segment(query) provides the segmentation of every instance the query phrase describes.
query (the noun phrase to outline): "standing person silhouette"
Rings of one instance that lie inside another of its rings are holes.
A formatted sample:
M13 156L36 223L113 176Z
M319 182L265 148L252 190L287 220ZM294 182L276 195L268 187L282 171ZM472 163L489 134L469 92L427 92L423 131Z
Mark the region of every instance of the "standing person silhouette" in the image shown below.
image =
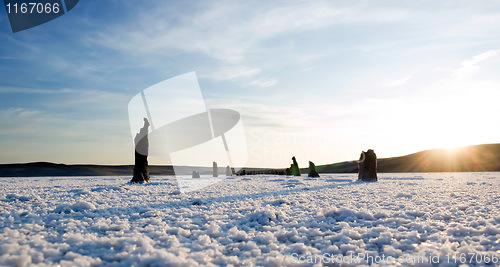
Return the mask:
M149 170L148 165L148 161L147 159L149 151L148 130L150 124L147 118L144 118L144 125L136 135L134 139L135 147L135 162L133 178L132 177L131 183L146 183L150 181Z

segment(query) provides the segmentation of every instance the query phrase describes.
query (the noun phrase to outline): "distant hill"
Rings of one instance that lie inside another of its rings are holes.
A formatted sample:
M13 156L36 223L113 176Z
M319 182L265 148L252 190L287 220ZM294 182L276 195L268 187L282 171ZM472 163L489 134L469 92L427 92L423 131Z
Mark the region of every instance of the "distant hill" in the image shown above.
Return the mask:
M46 162L34 162L31 163L0 164L0 177L42 177L49 176L53 177L62 176L128 176L132 177L134 165L70 165ZM174 175L174 170L172 166L166 166L150 165L149 168L150 175ZM185 174L191 174L192 170L195 170L199 172L203 175L212 175L212 167L198 167L180 166L176 168ZM245 168L250 174L255 173L264 173L270 170L268 169L250 168ZM219 172L221 175L225 172L224 168L219 167Z
M33 163L7 164L0 165L0 177L30 177L53 176L132 176L133 172L133 165L108 166L104 165L74 165L58 164L46 162L37 162ZM173 168L170 166L150 166L150 174L155 175L166 175L173 174Z
M485 144L458 148L453 150L441 149L435 149L423 151L404 156L389 158L382 158L378 159L378 172L383 173L412 172L500 172L500 144ZM133 165L108 166L104 165L73 165L59 164L44 162L36 162L34 163L6 164L0 164L0 177L26 177L49 176L132 176L133 170ZM357 173L358 170L357 161L348 161L332 164L316 166L319 173ZM150 166L150 175L174 175L172 166L153 166ZM272 169L244 168L248 174L270 174L277 173L285 169ZM184 167L186 170L197 169L203 173L210 173L212 168L200 168ZM301 173L307 173L307 168L302 168Z
M500 171L500 144L485 144L451 149L437 149L427 150L404 156L389 158L382 158L377 160L378 168L378 172L383 173L412 172L496 172ZM318 166L317 167L318 172L323 173L357 173L358 170L357 161L344 162Z

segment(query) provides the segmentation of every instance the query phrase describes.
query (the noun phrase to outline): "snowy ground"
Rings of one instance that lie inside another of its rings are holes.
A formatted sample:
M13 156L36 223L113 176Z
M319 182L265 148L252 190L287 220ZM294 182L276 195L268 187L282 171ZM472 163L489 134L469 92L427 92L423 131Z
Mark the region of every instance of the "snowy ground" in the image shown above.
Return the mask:
M173 177L152 177L152 183L144 185L128 185L125 177L0 178L0 265L38 265L85 266L90 265L123 266L265 265L270 266L317 265L338 266L341 260L344 266L375 265L436 266L438 261L441 266L457 266L461 264L499 266L500 257L500 173L442 173L438 174L379 174L379 183L358 183L355 175L324 175L320 178L273 176L256 176L232 177L195 192L181 194Z

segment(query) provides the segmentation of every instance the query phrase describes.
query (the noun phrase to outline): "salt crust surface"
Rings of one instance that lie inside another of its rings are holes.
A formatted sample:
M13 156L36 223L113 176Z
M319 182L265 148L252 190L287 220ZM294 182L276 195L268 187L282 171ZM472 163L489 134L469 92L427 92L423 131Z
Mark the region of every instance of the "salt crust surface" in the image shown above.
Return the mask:
M378 265L383 266L436 266L429 263L429 256L438 257L441 266L459 266L460 262L447 261L448 255L466 253L468 265L485 265L481 258L473 259L474 254L500 257L500 173L436 173L432 174L379 174L379 181L375 183L356 182L356 175L334 174L316 178L261 175L257 176L230 177L218 183L194 192L183 194L179 191L174 177L152 177L152 183L141 185L126 184L131 177L70 177L0 178L0 265L11 266L194 266L226 265L303 266L340 265L336 263L298 261L299 255L304 259L325 255L358 255L404 257L422 256L424 263L402 263L395 260L378 262L364 260L342 264L342 266Z

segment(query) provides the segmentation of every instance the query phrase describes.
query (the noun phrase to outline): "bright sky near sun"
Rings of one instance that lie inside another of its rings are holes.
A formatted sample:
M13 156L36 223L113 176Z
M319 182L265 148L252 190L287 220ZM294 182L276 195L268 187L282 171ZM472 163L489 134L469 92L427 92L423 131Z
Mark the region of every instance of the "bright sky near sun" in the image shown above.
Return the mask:
M293 154L303 168L309 159L317 165L357 159L361 151L371 148L381 157L399 156L427 149L500 142L500 1L160 1L82 0L72 11L50 22L18 33L12 33L5 9L0 8L0 163L43 161L66 163L133 164L133 144L129 126L127 106L130 100L143 89L174 76L195 71L207 106L230 108L241 114L248 145L248 167L287 167ZM163 164L162 160L152 157L149 164Z

